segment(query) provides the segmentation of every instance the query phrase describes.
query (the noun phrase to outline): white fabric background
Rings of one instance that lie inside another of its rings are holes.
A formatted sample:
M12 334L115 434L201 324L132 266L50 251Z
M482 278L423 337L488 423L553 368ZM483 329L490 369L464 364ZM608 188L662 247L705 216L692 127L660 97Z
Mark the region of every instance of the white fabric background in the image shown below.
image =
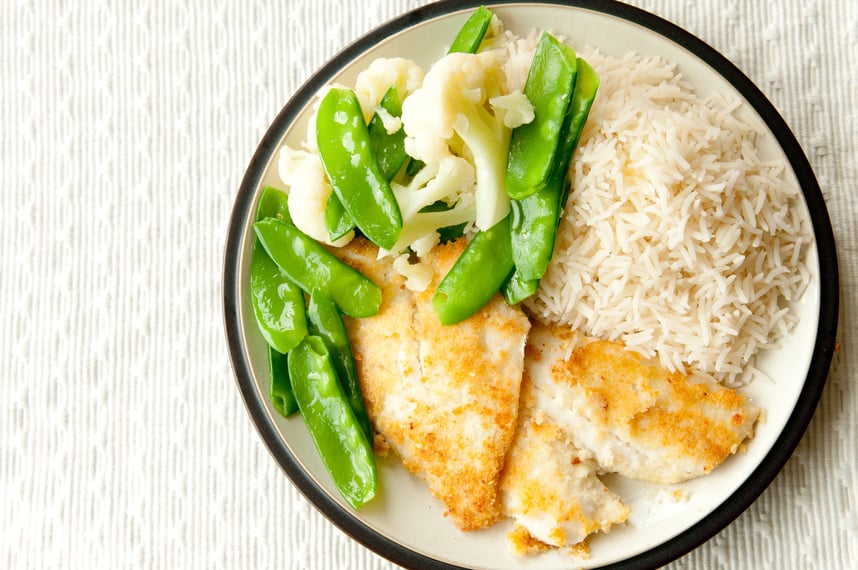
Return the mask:
M257 436L236 390L222 331L220 279L227 221L242 174L270 121L299 85L331 55L370 29L422 2L418 0L93 1L79 2L4 0L0 5L0 117L2 172L0 195L0 568L189 568L386 569L394 566L354 543L314 511L285 478ZM727 55L762 88L791 125L815 168L829 207L839 247L842 276L841 350L809 431L777 480L744 515L705 545L670 568L858 568L858 366L857 257L858 251L858 2L854 0L743 1L739 0L638 0L637 4L688 29Z

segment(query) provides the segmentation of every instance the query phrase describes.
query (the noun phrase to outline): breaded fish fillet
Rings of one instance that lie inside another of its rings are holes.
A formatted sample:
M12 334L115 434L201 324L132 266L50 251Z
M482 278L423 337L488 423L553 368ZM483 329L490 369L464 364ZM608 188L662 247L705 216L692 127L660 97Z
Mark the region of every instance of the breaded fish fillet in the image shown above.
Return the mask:
M676 483L706 474L738 450L741 443L751 435L760 409L735 390L679 373L668 373L656 363L628 350L620 343L587 339L561 327L534 325L528 341L526 369L536 388L538 406L554 421L563 428L578 447L592 452L601 469L634 478L657 483Z
M586 553L586 545L581 543L592 533L608 531L613 525L625 522L631 510L597 478L598 466L589 454L578 449L561 429L537 409L535 390L526 372L523 379L517 431L507 459L501 481L501 493L506 514L515 518L517 527L510 535L511 550L522 556L542 544L557 547L578 546L579 555Z
M398 385L415 374L418 356L416 340L412 324L414 311L413 294L405 286L405 279L394 270L389 259L377 260L378 248L364 238L355 238L344 248L331 249L340 259L365 275L382 289L382 302L378 315L371 318L355 319L344 316L346 326L360 380L362 393L369 417L379 432L377 418L384 417L382 411L391 407L385 398L396 394Z
M426 291L414 294L404 288L404 280L393 271L389 260L376 260L377 249L357 239L339 255L382 287L384 301L378 316L346 320L368 413L376 429L401 458L405 467L424 481L434 496L443 502L451 519L463 530L476 530L495 524L503 515L498 492L500 473L514 434L523 368L524 348L530 322L519 308L508 306L499 294L478 313L457 325L442 326L432 307L431 298L439 282L464 248L463 240L436 247L424 262L432 265L435 276Z

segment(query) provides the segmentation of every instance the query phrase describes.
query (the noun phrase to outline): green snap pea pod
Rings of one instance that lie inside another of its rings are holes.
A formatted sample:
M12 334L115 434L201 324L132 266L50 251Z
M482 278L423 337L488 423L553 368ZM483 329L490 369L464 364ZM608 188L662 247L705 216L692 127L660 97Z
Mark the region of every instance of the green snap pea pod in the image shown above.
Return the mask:
M258 239L253 248L250 271L250 282L251 302L259 329L268 344L281 353L286 353L307 335L307 327L303 293L298 286L291 282L287 275L272 259Z
M377 490L377 471L371 445L355 417L338 379L328 349L322 339L311 334L288 354L288 367L293 389L302 417L326 468L339 492L352 507L358 508L373 498Z
M525 84L524 92L534 109L534 118L531 122L515 128L511 133L506 176L507 192L511 198L521 199L541 190L547 183L554 163L564 118L567 113L576 80L577 70L576 56L573 50L547 33L543 33L536 49Z
M278 413L286 418L298 410L298 405L293 392L288 372L288 358L286 354L281 353L269 346L268 348L269 356L269 371L270 377L269 396L273 406Z
M485 35L492 18L492 12L484 6L481 6L472 13L458 33L450 47L447 53L476 53Z
M558 215L562 212L565 206L571 184L568 176L569 164L576 148L586 121L594 101L600 84L600 80L597 74L585 60L577 58L578 75L575 88L567 117L567 125L564 129L564 135L562 139L564 162L560 163L555 175L561 177L563 190L562 190Z
M320 244L289 223L273 219L266 219L253 224L258 239L273 261L279 266L292 282L308 293L321 291L331 297L344 313L353 317L366 317L374 315L379 311L382 296L380 288L368 278L342 262Z
M510 201L511 217L511 244L513 260L520 279L524 281L537 280L542 278L553 254L557 223L559 218L559 208L561 185L553 178L546 187L534 194L522 199Z
M480 310L500 288L514 267L511 251L510 238L510 223L509 215L490 228L476 234L439 285L432 299L433 308L444 326L462 321Z
M408 157L405 150L405 131L401 128L393 133L388 133L380 115L376 112L369 122L368 129L372 147L383 175L390 181L395 177ZM402 117L402 105L396 87L391 86L380 101L380 107L392 117Z
M370 241L385 249L390 249L395 245L402 228L401 213L388 181L382 173L374 153L361 108L355 93L351 89L333 88L323 98L318 109L316 125L317 144L323 165L334 192L359 229Z
M324 214L326 227L332 242L336 241L343 237L355 228L354 221L345 209L336 194L332 192L327 200Z
M308 306L308 314L311 334L322 338L326 345L346 397L350 404L355 417L368 439L372 442L373 434L361 392L356 368L350 343L342 317L335 303L326 295L317 291L312 294Z
M509 277L504 283L501 289L501 292L508 304L513 305L517 304L535 294L539 284L539 280L527 280L523 279L518 271L514 270Z
M557 226L569 192L569 166L598 88L599 78L592 68L580 57L577 62L578 76L570 105L561 132L555 164L546 186L538 192L519 200L511 200L511 214L512 218L511 237L513 258L520 280L538 280L542 278L553 254Z
M307 333L307 327L303 293L287 276L273 260L257 240L252 251L250 277L251 302L260 332L270 346L282 353L286 353L300 341ZM289 220L287 194L273 187L265 187L258 203L256 219L260 220L268 218L284 220Z
M256 220L258 221L267 218L275 218L291 222L291 217L288 208L288 196L285 192L273 187L265 187L263 191L257 206L257 211Z
M405 132L401 129L394 133L388 133L380 116L376 113L369 122L368 130L373 149L383 175L390 181L394 178L408 157L405 151ZM331 241L335 241L343 237L355 228L355 222L345 209L336 194L332 193L327 201L325 211L325 221ZM400 117L402 112L401 103L396 88L391 86L380 101L380 106L393 117Z

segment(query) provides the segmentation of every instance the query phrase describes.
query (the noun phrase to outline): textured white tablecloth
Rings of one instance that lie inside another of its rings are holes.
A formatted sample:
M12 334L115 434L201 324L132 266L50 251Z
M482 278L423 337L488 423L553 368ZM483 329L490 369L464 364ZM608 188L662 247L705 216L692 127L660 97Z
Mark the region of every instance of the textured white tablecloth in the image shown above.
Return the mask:
M0 568L201 568L380 569L394 566L353 542L314 511L280 471L257 436L236 390L222 331L221 268L227 221L242 174L270 121L300 84L332 54L375 26L423 2L416 0L139 1L43 2L4 0L0 5L0 114L2 181L0 192ZM670 568L858 569L858 311L858 233L858 2L852 0L745 1L741 0L652 0L635 2L689 30L728 56L763 89L793 128L817 173L833 220L842 270L841 350L809 431L782 473L754 505L723 532Z

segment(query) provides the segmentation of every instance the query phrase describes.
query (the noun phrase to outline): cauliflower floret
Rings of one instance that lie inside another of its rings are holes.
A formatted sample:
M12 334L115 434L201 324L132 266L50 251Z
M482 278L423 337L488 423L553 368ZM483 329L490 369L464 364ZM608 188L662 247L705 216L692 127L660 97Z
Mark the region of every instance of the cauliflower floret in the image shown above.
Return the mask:
M391 183L391 188L398 202L403 221L403 229L395 245L389 250L380 249L379 257L398 254L410 247L418 257L423 257L439 240L437 229L473 221L476 213L473 196L469 191L474 185L474 170L468 160L449 154L437 162L428 164L419 171L406 187L397 183ZM451 206L450 210L425 212L421 210L440 201L444 202Z
M290 188L287 201L291 216L296 226L307 235L321 242L339 247L346 245L354 236L354 231L334 242L331 242L324 216L325 208L332 191L318 154L295 149L285 146L280 151L278 167L280 178Z
M480 229L488 229L509 213L509 200L506 193L505 182L506 163L511 129L503 120L509 115L503 107L493 108L490 102L493 98L505 95L502 62L494 51L475 54L453 53L440 58L426 75L421 86L403 101L402 119L406 135L405 146L408 154L428 164L436 164L455 154L469 158L475 170L475 225ZM512 116L509 124L517 126L526 114L518 113L518 117Z
M400 117L392 116L384 107L380 106L376 108L376 113L380 118L387 134L391 135L399 131L402 127L402 122Z
M403 100L420 86L424 78L424 71L414 62L404 58L377 58L356 77L355 91L361 106L366 121L368 122L376 111L383 97L391 86L395 86L400 100ZM391 128L385 123L386 130Z
M489 101L496 114L501 114L504 125L511 129L530 122L534 119L535 115L534 108L522 91L516 90L506 95L494 97Z

